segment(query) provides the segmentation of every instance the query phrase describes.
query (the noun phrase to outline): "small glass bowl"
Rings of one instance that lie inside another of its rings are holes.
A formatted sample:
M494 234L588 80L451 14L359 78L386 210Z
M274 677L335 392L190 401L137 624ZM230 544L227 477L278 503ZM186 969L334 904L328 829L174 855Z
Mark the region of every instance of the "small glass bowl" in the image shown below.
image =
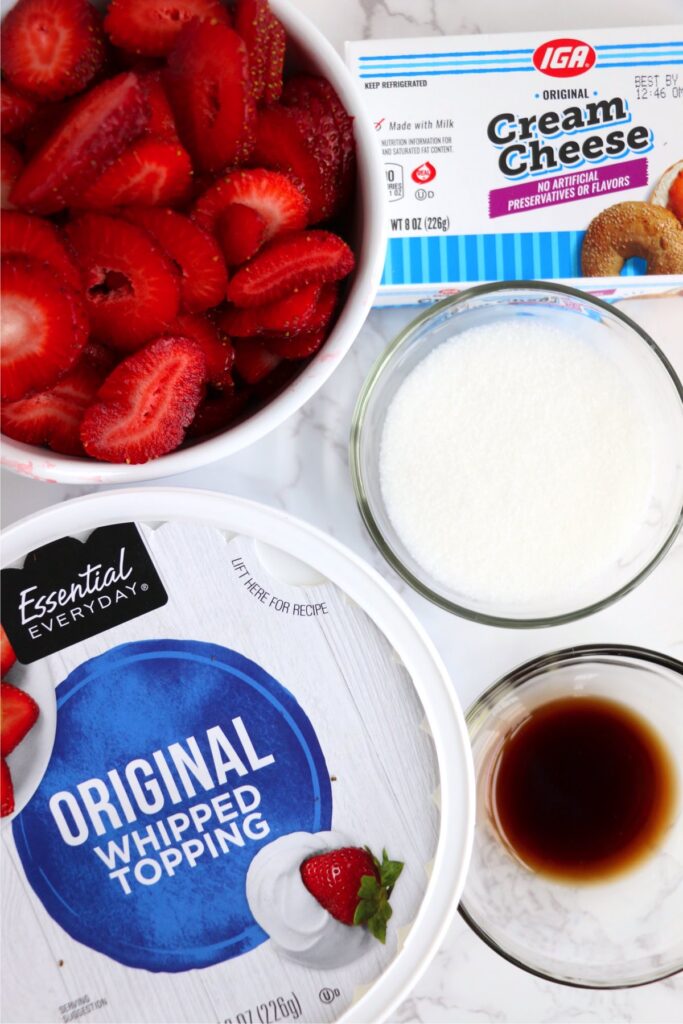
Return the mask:
M473 853L459 912L476 933L501 956L533 974L575 987L614 988L637 986L658 980L683 970L683 816L681 783L683 776L683 661L635 647L605 645L576 647L537 658L506 675L473 703L466 716L475 763L477 807ZM586 884L559 882L529 869L503 843L492 820L490 805L491 773L504 737L542 703L574 695L606 698L622 704L648 722L667 749L675 772L674 819L656 849L626 872Z
M538 627L572 621L607 606L632 589L650 573L671 546L683 521L683 388L668 360L649 336L618 309L573 288L540 282L499 283L468 289L429 308L404 329L375 363L362 389L353 416L350 444L351 473L361 515L377 547L400 576L421 594L444 609L479 622L506 627ZM430 577L407 549L390 520L381 491L379 465L382 433L388 408L402 383L415 367L439 345L470 327L523 316L581 335L597 352L617 363L641 398L652 429L655 455L650 503L637 535L615 563L572 595L559 595L553 602L503 603L483 600L450 588Z

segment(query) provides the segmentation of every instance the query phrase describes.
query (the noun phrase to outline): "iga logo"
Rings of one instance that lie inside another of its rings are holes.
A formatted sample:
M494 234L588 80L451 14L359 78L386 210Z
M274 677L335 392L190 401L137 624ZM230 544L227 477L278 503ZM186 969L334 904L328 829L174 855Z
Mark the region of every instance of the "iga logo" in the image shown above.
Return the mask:
M586 43L576 39L566 38L559 38L547 42L538 47L533 54L533 64L538 71L553 77L574 77L592 69L596 61L596 53L593 47Z

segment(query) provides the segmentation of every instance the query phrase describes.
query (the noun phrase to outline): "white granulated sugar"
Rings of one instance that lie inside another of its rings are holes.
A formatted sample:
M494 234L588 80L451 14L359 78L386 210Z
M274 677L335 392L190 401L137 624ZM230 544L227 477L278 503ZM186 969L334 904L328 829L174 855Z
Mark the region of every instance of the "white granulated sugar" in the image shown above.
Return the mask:
M598 579L617 560L645 517L651 483L653 444L644 409L620 368L576 335L530 318L513 318L469 329L440 345L409 374L389 406L381 442L380 482L389 518L409 552L432 578L462 594L482 600L526 604L562 598Z

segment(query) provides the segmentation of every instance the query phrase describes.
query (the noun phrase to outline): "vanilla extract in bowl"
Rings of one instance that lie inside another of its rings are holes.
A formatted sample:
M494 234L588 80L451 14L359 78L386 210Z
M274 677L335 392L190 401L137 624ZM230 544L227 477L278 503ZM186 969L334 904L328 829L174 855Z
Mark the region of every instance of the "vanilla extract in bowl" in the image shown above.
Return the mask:
M676 774L667 748L647 721L620 703L598 697L573 696L542 703L506 734L493 764L489 792L490 813L503 842L517 858L529 868L559 881L578 883L602 881L636 866L656 849L671 824L676 802Z

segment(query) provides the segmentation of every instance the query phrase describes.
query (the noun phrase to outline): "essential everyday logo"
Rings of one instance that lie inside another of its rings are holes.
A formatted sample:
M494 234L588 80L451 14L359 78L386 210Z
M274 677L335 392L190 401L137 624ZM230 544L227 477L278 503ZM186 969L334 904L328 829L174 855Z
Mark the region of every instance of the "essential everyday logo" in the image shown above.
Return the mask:
M22 569L10 568L2 571L3 625L19 660L28 664L166 604L168 597L135 524L128 523L98 528L83 542L69 536L29 553Z
M569 38L557 38L544 43L536 49L533 55L533 64L537 70L552 77L563 78L574 77L582 74L593 68L596 62L596 52L592 46L580 40Z

